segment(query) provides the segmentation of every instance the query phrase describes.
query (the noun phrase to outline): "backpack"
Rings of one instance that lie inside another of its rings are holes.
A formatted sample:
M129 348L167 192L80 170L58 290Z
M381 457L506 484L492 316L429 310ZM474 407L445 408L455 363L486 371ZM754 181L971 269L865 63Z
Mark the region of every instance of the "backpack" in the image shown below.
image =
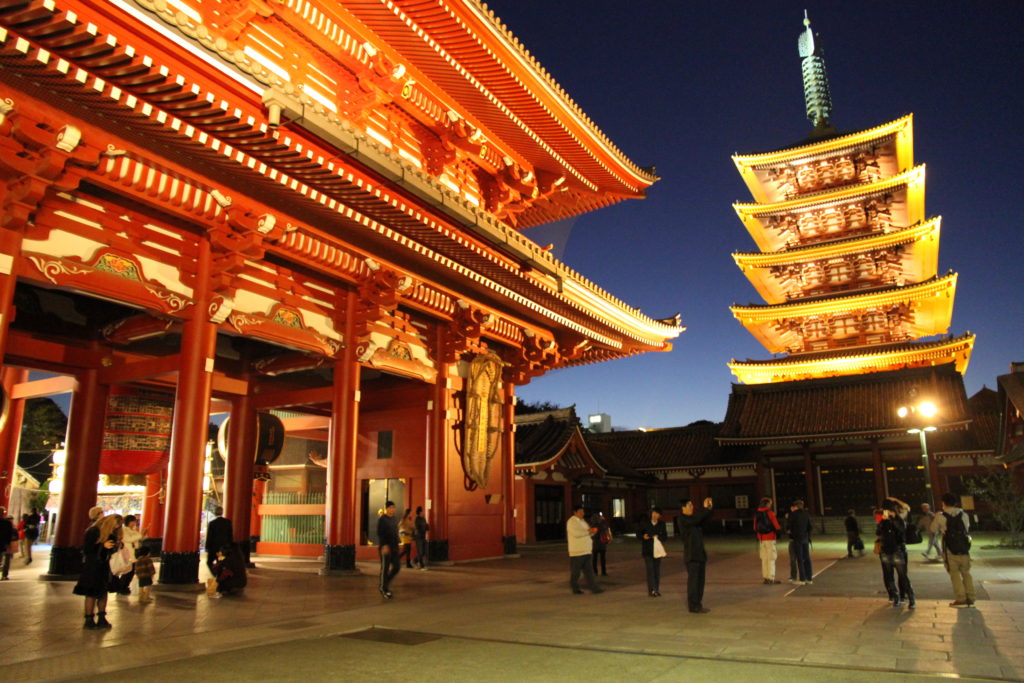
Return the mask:
M946 530L943 538L945 547L951 554L958 555L968 555L971 547L971 539L967 532L962 516L965 513L962 511L955 516L950 515L945 512L941 513L946 517Z
M755 528L756 533L760 535L767 535L775 532L776 530L767 513L759 510L756 515Z

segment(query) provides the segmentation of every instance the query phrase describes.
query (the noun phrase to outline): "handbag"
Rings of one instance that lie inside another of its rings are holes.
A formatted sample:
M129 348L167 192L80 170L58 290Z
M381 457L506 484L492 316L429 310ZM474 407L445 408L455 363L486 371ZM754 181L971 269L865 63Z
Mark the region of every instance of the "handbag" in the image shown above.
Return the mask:
M668 556L664 546L660 540L656 535L653 539L653 558L658 559Z
M612 538L610 531L605 530L600 533L599 541L603 544L607 545L611 542Z
M905 529L905 544L910 545L921 543L923 539L920 528L916 525L908 524Z
M874 544L874 548L873 550L874 554L879 555L881 554L882 547L882 543L881 540L876 540Z
M113 552L109 560L109 567L112 575L120 577L129 572L133 568L133 563L129 556L129 551L127 547L121 547Z

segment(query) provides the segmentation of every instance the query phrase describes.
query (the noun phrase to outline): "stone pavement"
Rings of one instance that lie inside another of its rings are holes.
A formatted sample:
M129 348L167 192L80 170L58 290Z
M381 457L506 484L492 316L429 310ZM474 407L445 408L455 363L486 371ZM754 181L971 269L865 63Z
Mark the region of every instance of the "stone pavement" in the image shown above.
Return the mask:
M385 603L375 591L374 563L360 564L361 577L319 577L317 562L259 557L244 596L211 601L202 594L161 592L150 605L138 605L136 596L111 597L107 612L115 627L109 631L81 630L81 599L71 594L72 584L38 581L47 565L45 548L28 568L15 557L11 581L0 583L0 659L4 680L68 680L109 674L151 680L209 679L320 680L328 677L439 680L682 680L918 680L937 676L1024 681L1024 552L984 548L995 539L976 538L974 573L979 599L976 609L950 609L951 592L947 575L940 564L926 564L912 550L910 575L917 595L917 610L894 609L886 602L876 557L836 560L845 550L839 539L819 539L814 546L815 582L810 586L762 585L755 542L736 538L711 539L705 616L687 613L683 601L685 578L677 541L671 541L663 566L662 599L647 597L637 542L619 538L611 545L605 594L572 595L567 586L567 562L562 544L522 547L522 557L438 567L426 572L403 570L393 585L395 600ZM788 575L788 558L783 550L778 563L780 579Z

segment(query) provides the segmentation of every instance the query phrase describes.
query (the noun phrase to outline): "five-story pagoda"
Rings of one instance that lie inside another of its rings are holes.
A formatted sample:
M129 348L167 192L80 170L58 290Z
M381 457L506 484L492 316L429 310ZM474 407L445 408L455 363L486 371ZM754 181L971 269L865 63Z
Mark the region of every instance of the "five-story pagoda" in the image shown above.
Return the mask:
M957 274L936 274L941 219L925 214L925 166L914 164L912 115L858 133L839 133L831 124L831 101L820 42L805 15L805 29L799 40L807 114L815 129L806 141L778 151L732 157L755 201L733 206L760 251L734 254L734 259L767 304L730 307L736 318L777 358L729 362L729 367L742 384L757 384L867 373L953 363L960 374L966 370L974 340L973 334L915 342L923 337L946 334L950 325Z

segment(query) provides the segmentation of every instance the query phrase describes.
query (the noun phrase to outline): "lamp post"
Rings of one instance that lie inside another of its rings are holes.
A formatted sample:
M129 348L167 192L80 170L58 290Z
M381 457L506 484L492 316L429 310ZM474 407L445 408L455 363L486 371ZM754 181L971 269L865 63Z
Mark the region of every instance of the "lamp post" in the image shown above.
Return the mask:
M934 431L938 428L933 423L938 411L937 407L930 401L925 400L913 405L901 406L897 412L898 416L911 426L906 433L918 435L920 441L927 499L931 509L935 509L927 446L926 433Z

